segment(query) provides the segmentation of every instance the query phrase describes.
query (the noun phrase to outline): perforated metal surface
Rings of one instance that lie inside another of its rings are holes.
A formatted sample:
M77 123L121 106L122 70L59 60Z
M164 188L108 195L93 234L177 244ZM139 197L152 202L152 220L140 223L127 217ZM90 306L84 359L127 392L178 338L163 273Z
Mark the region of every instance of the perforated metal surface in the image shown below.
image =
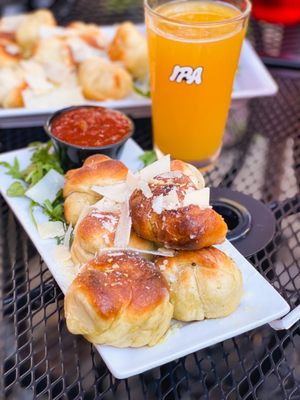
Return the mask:
M127 380L117 380L110 374L97 352L83 339L68 333L63 316L63 296L45 265L5 202L0 200L0 346L1 372L0 398L14 399L161 399L170 400L229 399L300 400L300 322L288 331L275 332L269 326L265 326ZM279 94L272 98L255 100L237 105L231 116L226 138L227 145L222 153L219 164L205 177L209 185L230 187L248 194L267 203L276 217L277 229L275 237L264 249L249 260L279 291L294 308L299 302L300 274L300 198L299 190L300 168L300 72L277 70L272 72L280 88ZM23 147L33 140L46 140L41 128L0 131L1 152ZM135 138L143 148L151 148L150 120L138 120ZM68 16L60 15L61 20L65 22L79 15L76 7L87 5L88 0L73 3L72 14L68 8ZM88 9L96 17L106 16L97 22L110 21L115 12L105 15L102 1L98 14L94 14L95 7ZM141 7L136 14L134 6L125 17L133 19L141 16Z
M267 64L275 66L283 66L295 68L300 68L300 25L285 26L273 24L266 22L253 20L250 29L250 34L257 50Z
M63 316L63 297L44 264L10 211L2 200L1 206L0 237L2 314L1 339L5 358L3 375L5 395L12 399L27 387L36 399L50 398L93 399L99 398L112 399L206 399L253 399L300 399L300 346L299 323L287 332L275 332L267 326L209 348L157 369L121 382L112 377L98 355L87 342L68 333ZM293 307L299 303L300 273L299 265L300 253L300 199L298 181L300 161L299 148L300 116L299 92L300 75L277 71L274 76L280 86L280 94L274 98L252 101L243 107L249 107L249 117L244 132L239 132L239 143L232 148L225 148L218 165L207 176L208 184L228 186L252 195L269 203L277 221L277 232L272 242L250 260L266 278L273 284ZM1 133L2 151L23 146L31 140L44 139L40 129L25 131L20 130ZM139 120L137 124L137 138L144 148L151 145L149 120Z

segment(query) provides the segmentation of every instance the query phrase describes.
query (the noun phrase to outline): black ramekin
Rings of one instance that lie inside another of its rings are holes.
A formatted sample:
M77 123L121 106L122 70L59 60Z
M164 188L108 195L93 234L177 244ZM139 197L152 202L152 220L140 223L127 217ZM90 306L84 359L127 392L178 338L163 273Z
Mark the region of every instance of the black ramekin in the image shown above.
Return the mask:
M120 158L124 146L126 142L133 134L134 130L134 126L133 122L130 118L120 111L112 109L106 109L110 111L121 114L128 120L132 128L130 132L123 139L116 143L104 146L94 147L84 147L68 143L54 136L51 130L51 125L54 119L63 113L74 109L87 108L98 108L97 106L89 105L80 105L78 106L73 106L61 109L52 114L51 116L47 121L44 127L45 131L51 140L54 148L58 155L62 168L66 171L72 168L76 168L81 166L86 158L94 154L99 153L104 154L114 159ZM102 109L105 107L98 107Z

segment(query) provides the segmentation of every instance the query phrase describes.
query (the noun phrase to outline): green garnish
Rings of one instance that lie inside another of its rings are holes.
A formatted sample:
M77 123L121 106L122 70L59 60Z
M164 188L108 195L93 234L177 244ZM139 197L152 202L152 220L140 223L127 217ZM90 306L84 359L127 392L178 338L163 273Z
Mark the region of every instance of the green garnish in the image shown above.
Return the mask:
M63 172L56 154L53 151L51 142L50 141L46 143L41 143L35 142L28 146L34 149L31 159L30 165L23 171L23 180L28 183L29 187L34 186L37 182L43 178L49 170L53 169L62 174Z
M143 161L145 167L146 166L151 164L157 160L157 156L154 150L147 150L140 156L139 157L140 160Z
M6 174L11 176L16 179L23 179L23 174L21 170L20 172L19 162L15 157L13 165L11 165L7 162L0 162L0 166L1 165L8 169L8 171Z
M7 195L11 197L24 196L27 189L21 182L18 181L14 181L7 190Z
M49 170L54 169L63 175L63 171L59 163L59 161L55 153L53 153L52 148L50 140L48 143L35 142L29 145L34 151L31 158L31 162L29 166L24 170L20 170L19 162L17 158L14 159L14 163L11 165L7 162L0 162L0 166L1 165L8 169L7 174L11 176L16 179L19 179L26 183L27 189L35 185ZM14 196L14 189L9 188L8 191L11 191L11 196ZM20 193L15 195L20 196ZM14 182L11 186L15 184Z
M31 158L31 162L29 166L24 170L20 170L19 162L17 158L14 159L13 165L11 165L7 162L1 162L0 164L8 169L7 174L13 177L13 178L22 180L26 185L25 191L34 185L44 177L49 170L54 169L59 173L64 174L56 154L52 150L52 146L50 141L47 143L35 142L29 145L34 151ZM13 196L20 196L20 192L21 188L18 186L19 191L15 195L16 183L15 181L7 190L8 195Z
M55 238L56 240L57 245L59 245L63 243L64 241L65 236L64 235L62 236L58 236Z
M149 89L145 91L139 86L135 84L133 84L133 88L136 93L144 97L149 98L151 97L151 94Z
M58 194L58 195L54 201L52 203L48 200L47 199L44 203L44 213L48 215L50 220L53 221L58 221L65 222L64 215L64 209L62 199L62 192L61 190Z
M7 194L12 197L19 196L26 196L26 191L38 182L52 169L56 170L58 173L63 174L63 171L61 167L57 156L53 151L51 142L50 141L46 143L34 142L29 145L33 151L30 164L26 169L20 170L19 160L16 157L12 165L7 162L1 162L0 164L9 170L6 173L16 179L20 180L12 183L7 190ZM36 227L37 227L37 222L34 216L34 207L41 207L44 213L48 216L51 221L60 221L65 223L63 208L63 199L62 190L57 193L56 199L52 203L48 200L45 201L43 206L31 200L29 207L29 212Z
M34 207L39 206L37 203L32 200L31 201L29 207L29 212L32 220L36 228L37 228L37 224L38 225L36 220L34 216Z

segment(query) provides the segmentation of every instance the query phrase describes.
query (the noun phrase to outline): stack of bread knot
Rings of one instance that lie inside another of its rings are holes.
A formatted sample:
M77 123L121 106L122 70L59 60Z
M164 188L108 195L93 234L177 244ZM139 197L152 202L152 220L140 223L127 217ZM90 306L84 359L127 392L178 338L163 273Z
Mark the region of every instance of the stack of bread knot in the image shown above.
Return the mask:
M166 156L136 173L130 172L123 163L103 155L94 155L86 160L81 168L67 172L64 190L66 220L74 226L74 238L71 249L73 262L79 265L79 272L69 288L65 298L65 312L68 329L74 334L82 334L93 343L114 345L118 347L156 345L169 329L172 318L181 321L193 321L227 316L239 306L242 290L242 276L232 259L212 245L224 242L227 231L227 227L221 216L209 206L209 189L205 187L202 175L195 167L178 160L170 161L170 157Z
M131 94L134 80L144 80L148 74L147 50L146 39L132 22L125 22L116 27L112 28L111 32L96 25L77 21L73 21L64 27L58 26L54 16L49 10L40 9L31 13L14 16L8 16L0 19L0 106L6 108L25 107L30 108L55 107L85 103L87 99L99 101L110 99L121 99Z

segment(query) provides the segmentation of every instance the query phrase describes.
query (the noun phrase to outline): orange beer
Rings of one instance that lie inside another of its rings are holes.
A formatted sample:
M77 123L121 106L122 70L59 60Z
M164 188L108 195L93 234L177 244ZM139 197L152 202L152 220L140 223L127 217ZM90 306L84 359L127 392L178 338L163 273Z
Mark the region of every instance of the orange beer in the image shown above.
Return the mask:
M244 4L244 10L224 1L179 1L163 2L155 0L146 0L145 6L150 68L154 144L156 149L163 153L170 153L172 157L190 161L200 166L206 166L217 157L221 147L222 139L230 103L232 88L241 48L246 28L250 5L247 0L235 2Z

